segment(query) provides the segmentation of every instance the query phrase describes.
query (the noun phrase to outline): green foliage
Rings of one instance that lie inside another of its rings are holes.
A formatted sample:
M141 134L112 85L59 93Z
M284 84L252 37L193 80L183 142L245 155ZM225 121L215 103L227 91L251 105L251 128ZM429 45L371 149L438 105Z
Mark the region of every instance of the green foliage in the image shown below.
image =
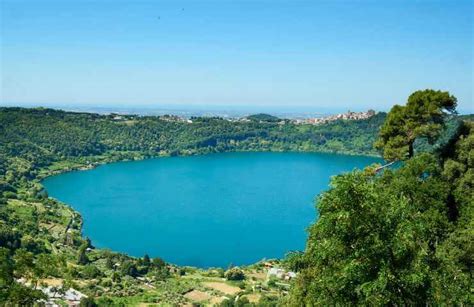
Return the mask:
M305 268L306 264L305 260L304 259L304 253L300 252L290 252L285 255L285 257L282 262L283 267L290 271L297 272Z
M0 247L0 302L13 306L29 306L34 304L38 300L46 298L42 292L23 285L15 281L15 275L23 271L21 270L29 271L33 265L30 255L26 255L26 253L20 252L28 258L23 265L26 267L17 268L14 261L19 259L12 259L10 250L4 247Z
M245 277L244 273L241 269L237 267L233 267L226 271L224 277L228 280L237 281L245 279Z
M148 254L145 254L143 258L143 264L146 266L150 266L150 256L149 258Z
M248 299L245 297L238 297L236 298L232 297L228 299L226 299L219 304L219 307L251 307L256 305L250 303Z
M135 263L132 261L127 261L123 263L121 267L121 270L124 275L128 275L134 277L138 276L138 270Z
M87 244L82 244L78 251L77 262L79 264L84 265L90 262L89 261L86 251L87 249Z
M12 284L14 279L13 273L14 263L10 255L10 251L4 247L0 247L0 287L1 289L5 289L8 285Z
M98 305L93 298L87 297L85 297L81 299L79 306L82 307L94 307L98 306Z
M262 295L257 305L257 306L262 307L273 307L280 306L278 297Z
M439 262L439 266L435 273L435 284L432 291L432 296L438 301L444 302L449 305L462 304L471 305L473 301L472 294L466 290L472 287L472 269L474 265L474 226L474 123L470 122L464 124L462 132L453 146L449 145L451 153L444 162L443 169L443 178L450 183L450 192L447 204L448 216L453 223L452 230L444 241L439 244L436 250L436 256Z
M102 274L100 270L94 265L89 264L84 266L81 271L81 276L86 279L93 279L101 276Z
M163 268L166 264L165 261L160 258L156 257L158 258L153 258L152 263L153 266L159 269Z
M116 296L132 296L144 291L133 282L140 276L150 278L160 284L160 293L147 299L151 302L184 304L181 294L196 287L195 282L180 277L178 284L170 275L169 268L161 258L136 258L101 250L86 251L91 241L81 237L81 217L71 209L47 197L39 180L54 173L120 160L175 155L186 155L230 151L322 151L358 154L377 154L372 147L386 114L381 113L366 120L350 121L337 121L322 125L296 125L263 115L255 115L250 121L233 122L218 118L193 118L193 124L169 118L126 116L119 121L110 116L43 109L0 108L0 302L7 302L11 305L31 305L45 295L33 289L44 278L60 276L69 287L74 285L73 279L88 279L87 291L94 296L102 296L105 287ZM311 227L307 250L302 254L292 252L283 263L286 268L300 272L289 301L296 305L313 304L417 304L423 301L433 304L472 303L468 290L471 283L473 227L473 139L471 126L457 125L447 124L445 139L432 148L423 143L418 147L437 155L423 155L407 162L401 169L374 176L372 171L356 172L334 179L332 189L321 197L318 204L322 220ZM456 99L442 92L424 91L410 97L406 107L395 107L383 129L385 155L404 158L411 145L423 138L434 139L444 122L442 110L453 111ZM229 280L245 279L244 273L235 267L224 274ZM126 305L133 300L104 298L99 301L105 305ZM273 297L257 304L263 306L273 306L277 303ZM15 281L24 277L32 284L31 288ZM246 305L250 304L241 299L227 303ZM179 268L177 274L184 275L187 269ZM79 264L66 266L66 262Z
M12 229L8 227L4 224L0 222L0 247L4 247L12 249L15 249L20 247L20 238L21 236L19 232Z
M38 300L46 299L46 295L42 293L42 292L38 290L32 289L30 287L24 286L16 282L15 282L7 289L7 293L3 292L3 289L0 290L0 301L8 303L8 305L13 306L33 306Z
M256 114L248 116L246 118L253 121L262 122L276 122L281 120L278 117L263 113L258 113L260 114Z
M383 151L383 155L386 160L404 160L412 157L414 152L413 145L417 138L424 137L433 142L439 134L444 125L445 116L445 112L454 113L457 103L456 98L447 92L427 90L413 92L408 99L406 106L395 105L388 114L387 118L380 131L379 138L375 144L375 146Z
M376 131L383 121L383 114L365 121L340 122L317 126L299 126L287 122L283 124L276 118L262 114L251 117L250 121L234 122L218 118L193 118L193 124L166 117L124 115L119 121L116 116L67 112L49 109L0 108L0 246L8 249L13 268L12 274L17 278L23 277L34 283L47 276L57 276L68 279L81 278L89 279L108 274L115 284L125 282L131 277L150 275L158 280L166 280L171 274L161 258L134 259L119 254L87 252L87 248L91 247L90 240L81 238L80 231L82 222L78 214L48 197L40 183L41 178L62 171L94 166L98 164L121 160L163 156L201 154L229 151L281 151L285 150L302 151L331 151L361 154L376 154L369 145L376 138ZM77 262L77 266L66 268L65 260ZM333 145L336 139L338 146Z
M303 268L292 289L289 304L297 306L314 305L472 305L471 285L472 281L474 227L474 199L473 195L474 179L474 131L472 123L465 123L453 142L446 145L449 149L442 149L443 157L430 154L420 154L406 161L402 167L376 175L369 169L365 171L356 171L333 178L330 189L319 197L317 205L320 215L318 222L310 227L306 251L303 257Z
M333 151L364 154L376 154L370 144L374 141L379 127L384 119L384 114L379 114L367 120L353 121L339 121L317 126L309 125L279 124L265 116L265 123L255 119L248 122L232 122L218 118L194 118L192 124L178 121L169 121L151 116L142 117L128 116L126 122L117 122L110 117L95 114L66 112L49 109L0 108L0 140L3 145L0 149L0 156L5 157L4 164L0 164L0 174L10 172L2 186L13 186L23 178L27 180L35 177L40 167L47 166L56 161L65 161L81 157L89 157L90 162L95 156L110 154L109 159L118 159L153 156L251 150L278 150ZM335 149L325 145L330 140L337 140L342 145ZM11 157L17 157L15 163L17 167L13 170L10 165Z

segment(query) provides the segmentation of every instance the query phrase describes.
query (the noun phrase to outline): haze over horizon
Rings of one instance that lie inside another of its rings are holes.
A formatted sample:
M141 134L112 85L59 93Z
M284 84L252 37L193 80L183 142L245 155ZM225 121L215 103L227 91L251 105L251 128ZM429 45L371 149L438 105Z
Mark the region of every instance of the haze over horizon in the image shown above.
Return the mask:
M460 113L474 113L473 92L473 2L395 1L380 3L368 1L355 2L265 1L68 1L22 1L0 0L1 20L0 74L1 78L0 105L32 106L101 107L198 108L203 106L217 109L253 107L257 110L303 108L314 110L365 110L370 108L387 111L394 103L403 104L412 91L428 88L447 90L458 98Z

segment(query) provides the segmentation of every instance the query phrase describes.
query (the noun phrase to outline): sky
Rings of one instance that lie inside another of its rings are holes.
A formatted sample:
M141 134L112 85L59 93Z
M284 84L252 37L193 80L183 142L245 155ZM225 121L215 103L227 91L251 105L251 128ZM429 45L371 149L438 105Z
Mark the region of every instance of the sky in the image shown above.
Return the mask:
M0 105L19 105L156 106L257 106L263 108L312 108L364 110L369 108L388 111L393 104L404 104L409 94L416 90L428 88L447 90L458 98L459 110L464 113L474 113L473 88L473 21L474 1L282 1L278 0L258 1L223 0L219 1L133 1L111 0L82 1L0 0L1 20Z

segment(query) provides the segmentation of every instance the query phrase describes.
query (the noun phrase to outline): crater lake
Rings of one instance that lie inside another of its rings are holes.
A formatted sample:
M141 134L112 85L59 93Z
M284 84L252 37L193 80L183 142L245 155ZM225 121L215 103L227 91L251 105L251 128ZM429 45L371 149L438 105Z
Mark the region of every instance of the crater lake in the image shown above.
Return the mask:
M127 253L134 256L150 255L175 264L202 267L222 267L251 264L265 258L281 258L289 251L303 250L306 242L306 228L318 219L314 200L320 192L328 189L331 176L382 161L378 158L372 157L317 153L269 152L238 152L182 157L170 157L128 162L120 162L103 165L91 170L70 172L46 178L43 183L49 195L71 206L81 213L84 221L83 233L90 238L94 246Z

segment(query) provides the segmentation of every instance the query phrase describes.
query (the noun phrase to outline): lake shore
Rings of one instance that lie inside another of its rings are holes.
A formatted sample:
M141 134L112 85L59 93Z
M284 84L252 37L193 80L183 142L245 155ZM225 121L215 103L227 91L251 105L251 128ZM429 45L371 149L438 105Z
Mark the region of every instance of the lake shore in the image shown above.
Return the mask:
M214 253L202 249L204 245L211 249L219 248L224 253L232 247L219 247L219 241L242 241L243 246L232 254L245 254L243 247L259 237L263 240L259 250L275 236L282 240L281 244L268 243L273 251L283 245L284 238L298 229L304 230L314 219L313 199L316 194L325 189L332 175L364 166L377 161L370 158L319 153L259 152L231 152L209 155L153 159L131 162L117 162L85 173L81 172L49 178L44 181L50 195L64 202L74 204L75 209L83 213L87 221L85 232L98 246L107 247L137 256L147 253L181 265L216 266L226 267L230 262L237 264L249 264L262 258L282 257L286 251L262 253L252 260L229 259L227 263L208 263L196 260ZM238 227L251 217L253 226L260 219L263 226L246 240L247 227L238 237L232 234L225 240L217 240L219 233L225 233L227 228ZM181 230L175 229L175 225L185 225L192 219L201 234L186 244L192 234L188 234L180 238ZM126 239L115 242L115 236L124 238L131 236L141 238L153 233L152 239L129 246ZM175 244L164 237L176 238L181 243L179 260L165 251ZM301 244L295 245L290 244L286 250L303 249L305 234L287 240ZM141 222L135 226L134 219L125 224L119 217L126 213ZM284 224L270 232L271 220L287 220ZM206 236L207 229L217 221L226 229L215 229ZM166 249L157 253L154 248L139 247L151 245ZM262 209L271 204L275 206L281 203L282 208ZM121 211L120 216L107 213L112 209ZM120 186L119 198L112 192ZM106 206L107 214L101 218L106 212L95 206ZM283 230L296 222L300 226ZM163 228L155 225L168 225L172 216L173 223ZM167 220L160 220L161 215L167 216ZM141 231L142 223L149 225ZM219 203L227 203L223 206L214 207ZM204 242L193 247L194 242ZM124 226L128 232L121 233ZM300 213L302 207L309 208ZM166 241L147 242L160 239ZM294 208L287 212L286 207ZM245 204L254 204L247 208ZM293 214L302 214L297 217Z

